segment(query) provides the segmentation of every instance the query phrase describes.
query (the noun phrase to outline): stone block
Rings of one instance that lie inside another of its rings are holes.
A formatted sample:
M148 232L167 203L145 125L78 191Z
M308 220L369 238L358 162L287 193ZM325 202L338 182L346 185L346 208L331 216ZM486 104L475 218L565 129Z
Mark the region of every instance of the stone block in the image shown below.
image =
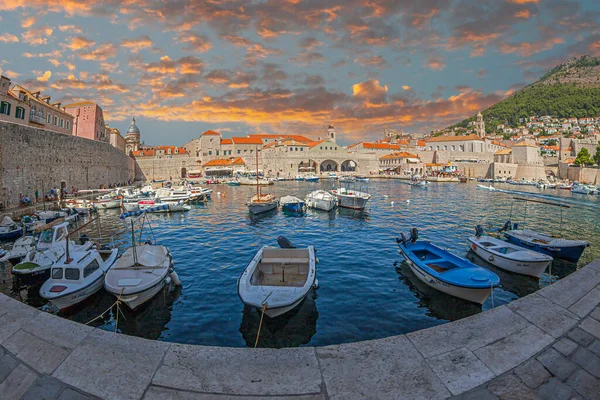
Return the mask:
M529 388L525 385L513 374L508 374L492 380L488 385L487 389L501 400L538 400L538 396Z
M57 400L89 400L90 396L85 395L70 388L66 388L60 395Z
M12 336L4 341L3 345L9 351L22 361L31 366L37 371L41 373L51 374L67 356L68 352L22 330L20 330Z
M494 378L495 376L472 352L465 348L461 348L444 354L426 359L427 363L450 391L454 395L456 395L473 389Z
M600 286L596 286L596 287L570 307L569 306L569 310L580 317L584 317L592 311L596 307L600 304Z
M508 307L556 339L561 336L578 323L579 318L574 314L557 305L541 295L533 294L510 303Z
M321 394L314 395L284 396L270 396L266 397L260 396L242 396L213 394L185 391L155 386L151 386L144 395L143 400L261 400L265 399L272 400L325 400L325 397Z
M565 308L569 308L571 306L584 296L597 285L600 283L600 273L590 268L582 268L557 282L538 291L539 294L559 305Z
M600 339L600 322L590 317L588 317L583 320L579 326L581 328L592 335L599 339Z
M549 371L555 376L562 380L566 379L578 366L552 348L550 348L536 358L544 365L544 367Z
M600 378L600 358L599 356L584 348L580 347L571 357L572 361L584 368L589 373L597 378Z
M580 345L585 346L587 346L594 341L594 337L585 331L579 328L575 328L575 329L568 333L568 337L573 340Z
M10 374L20 363L10 354L6 354L0 358L0 383L4 381Z
M526 320L505 306L500 306L489 311L443 325L410 333L406 335L425 358L446 353L453 350L464 347L472 351L506 337L530 325Z
M484 362L489 369L497 375L499 375L517 366L527 360L548 345L553 341L552 337L546 334L535 326L530 326L526 328L500 340L475 351L475 355Z
M588 350L594 353L599 356L600 356L600 340L598 340L596 339L588 348Z
M0 382L0 392L2 400L17 400L21 398L37 378L37 374L22 364L19 364L1 384Z
M9 308L0 318L0 345L5 340L16 332L27 322L36 316L41 312L34 308L13 300L9 304Z
M61 382L56 379L49 376L42 376L36 380L33 385L29 387L29 388L21 400L51 400L55 399L64 388L64 386Z
M600 307L596 307L596 309L589 315L593 318L600 322Z
M485 388L479 388L474 390L452 397L452 400L497 400L497 398L493 395Z
M566 383L574 389L578 393L585 398L591 400L600 400L600 379L594 377L582 369L578 369L567 379Z
M449 397L450 393L427 364L421 355L405 336L397 336L392 338L349 344L316 348L318 358L328 395L330 400L377 399L397 399L401 397L408 399L421 399L426 400L443 399Z
M62 318L43 312L22 326L22 330L32 334L56 346L71 350L78 346L81 342L94 328L86 325Z
M84 392L103 398L116 400L123 399L138 399L142 397L169 345L163 342L153 341L95 329L70 354L54 373L54 377Z
M553 347L565 356L569 356L570 355L577 349L578 345L578 344L572 341L565 337L561 339L553 344Z
M166 353L162 365L158 370L152 382L155 385L180 389L219 394L244 395L275 395L318 394L321 390L321 377L314 349L310 348L262 349L249 349L199 346L173 344Z
M538 389L538 393L541 399L546 400L569 400L574 393L573 392L572 388L559 380L555 378L551 378L548 382L544 384Z
M535 359L531 359L515 369L514 372L527 386L533 389L537 388L543 383L551 377L550 373L546 370L540 362Z
M597 259L589 263L586 267L594 270L598 272L600 272L600 259Z

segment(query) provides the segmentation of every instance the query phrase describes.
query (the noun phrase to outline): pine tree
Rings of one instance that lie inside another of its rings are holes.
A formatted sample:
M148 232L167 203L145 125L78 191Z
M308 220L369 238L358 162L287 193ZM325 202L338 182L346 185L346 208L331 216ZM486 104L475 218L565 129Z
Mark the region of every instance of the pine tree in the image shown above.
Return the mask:
M587 148L583 147L576 156L575 165L582 167L593 164L594 162Z
M597 146L596 148L596 152L593 158L595 163L595 164L600 165L600 146Z

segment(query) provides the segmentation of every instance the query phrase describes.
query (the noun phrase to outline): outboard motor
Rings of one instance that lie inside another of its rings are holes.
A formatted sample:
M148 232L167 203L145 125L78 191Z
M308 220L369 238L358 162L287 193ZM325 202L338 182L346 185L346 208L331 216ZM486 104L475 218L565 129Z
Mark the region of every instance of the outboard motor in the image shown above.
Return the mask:
M417 241L418 237L418 232L417 228L411 228L410 232L411 236L410 239L411 243L415 243Z
M484 231L481 225L477 225L475 229L475 234L477 238L481 237L483 235Z
M296 248L292 243L290 240L283 236L279 236L277 240L278 243L281 248L287 249L291 249Z
M505 231L510 230L511 226L511 222L509 219L504 225L498 232L502 232Z
M401 240L405 245L408 241L408 240L406 236L402 231L401 234Z
M86 234L82 234L79 239L81 245L85 244L85 243L89 242L90 239L89 238Z

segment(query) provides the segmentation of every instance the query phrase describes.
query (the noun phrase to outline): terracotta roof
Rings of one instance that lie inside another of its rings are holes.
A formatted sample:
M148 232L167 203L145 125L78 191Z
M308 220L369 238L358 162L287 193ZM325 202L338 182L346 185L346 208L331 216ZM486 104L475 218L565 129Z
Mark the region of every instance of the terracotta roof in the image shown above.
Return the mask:
M417 142L417 146L423 147L426 146L426 141L424 140L418 140Z
M500 149L493 154L498 155L508 155L512 154L512 150L510 149Z
M562 162L569 164L570 164L574 163L576 159L574 158L570 158L565 160Z
M233 144L233 142L231 138L226 138L228 139L221 139L221 145L228 144Z
M327 139L323 140L314 142L312 142L308 144L310 148L312 148L327 141L329 139Z
M524 141L513 145L513 147L538 147L536 146L528 143Z
M559 151L560 149L560 147L558 146L544 146L543 148L548 150Z
M387 159L406 158L415 158L419 159L421 158L417 155L406 152L400 152L398 153L394 153L382 156L380 159Z
M188 153L186 149L181 147L173 146L154 146L156 147L133 151L132 154L135 158L136 157L155 156L157 150L164 150L165 154L168 155L168 149L172 150L170 155L180 155ZM175 153L175 149L177 149L178 153Z
M248 144L261 145L263 144L261 139L260 138L246 137L232 137L231 140L232 140L234 144Z
M153 156L155 153L154 149L144 149L146 150L142 150L132 151L131 153L134 157Z
M312 140L304 136L298 135L276 134L249 134L248 136L252 138L269 139L292 139L299 142L308 143L312 142Z
M83 106L95 105L97 104L91 101L80 101L82 102L77 102L69 104L64 106L66 108L75 108Z
M432 142L438 142L459 141L482 141L482 139L478 136L474 134L469 134L471 135L459 136L443 136L430 138L426 140L427 143Z
M209 130L205 132L200 136L207 135L218 135L220 134L216 132L211 130Z
M367 149L377 149L396 150L400 150L400 148L397 144L383 143L361 142L349 146L349 149L350 148L362 145L362 148Z
M245 165L245 163L241 157L236 157L238 158L220 159L216 159L209 161L203 165L203 167L214 166L219 166L240 165Z

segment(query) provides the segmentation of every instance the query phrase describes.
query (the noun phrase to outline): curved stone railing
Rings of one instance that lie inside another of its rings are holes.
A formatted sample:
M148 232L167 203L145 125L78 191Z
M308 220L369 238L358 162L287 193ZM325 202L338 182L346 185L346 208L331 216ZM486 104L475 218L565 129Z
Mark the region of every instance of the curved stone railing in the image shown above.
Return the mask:
M0 294L0 395L2 399L39 398L42 392L49 398L95 396L106 399L189 399L272 398L291 397L295 399L441 399L459 395L463 398L482 399L506 396L511 391L514 398L547 398L560 394L590 398L597 396L600 374L600 259L565 278L524 298L468 318L413 333L376 340L330 346L278 349L253 349L198 346L152 341L96 329L45 313Z

